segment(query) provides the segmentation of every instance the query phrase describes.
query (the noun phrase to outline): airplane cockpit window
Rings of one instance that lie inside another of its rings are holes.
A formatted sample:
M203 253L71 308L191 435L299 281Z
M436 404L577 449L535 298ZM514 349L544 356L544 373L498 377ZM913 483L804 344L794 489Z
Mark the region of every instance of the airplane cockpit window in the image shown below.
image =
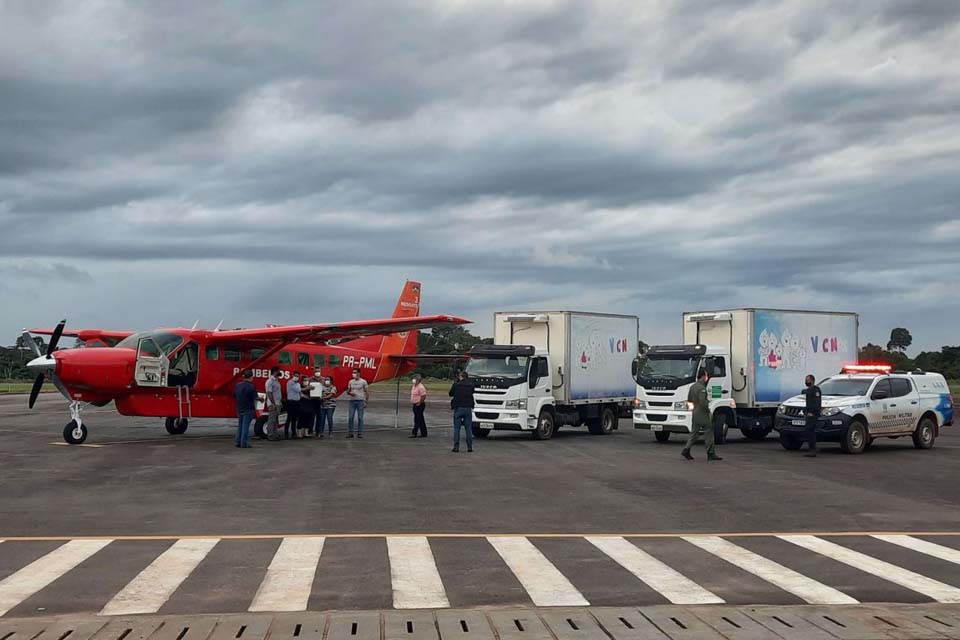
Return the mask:
M149 331L136 333L128 337L117 343L116 347L120 348L124 348L138 349L142 339L152 339L153 341L165 355L169 355L179 347L184 341L183 337L171 332L161 331Z
M175 354L171 356L171 362L168 374L168 386L184 386L191 387L196 383L199 364L198 359L199 351L196 343L190 342Z

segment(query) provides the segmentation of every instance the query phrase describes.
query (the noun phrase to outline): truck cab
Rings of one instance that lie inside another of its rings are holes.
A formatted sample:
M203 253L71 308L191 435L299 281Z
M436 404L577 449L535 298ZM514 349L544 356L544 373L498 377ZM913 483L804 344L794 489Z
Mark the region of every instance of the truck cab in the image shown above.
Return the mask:
M473 381L475 388L474 400L476 404L473 415L473 432L479 437L486 437L493 429L523 431L534 431L535 435L551 436L556 425L548 419L548 424L539 424L539 416L551 413L555 401L552 393L551 358L547 351L528 345L478 345L471 350L466 372ZM550 430L545 435L543 429Z
M927 449L932 447L941 427L953 425L954 417L953 400L945 379L941 374L922 372L896 372L886 365L849 365L844 367L839 375L831 376L820 382L822 409L816 425L817 442L838 442L845 453L860 454L877 438L910 436L916 449ZM805 440L806 421L804 396L798 395L785 401L778 411L776 423L782 446L788 450L799 450Z
M637 393L632 416L635 429L651 430L660 443L669 440L671 433L687 435L692 431L692 407L687 399L690 389L696 380L698 369L705 368L710 374L708 389L711 398L710 409L718 442L724 442L728 428L736 425L736 406L732 398L729 351L723 347L696 345L653 346L634 361L632 372L637 385Z

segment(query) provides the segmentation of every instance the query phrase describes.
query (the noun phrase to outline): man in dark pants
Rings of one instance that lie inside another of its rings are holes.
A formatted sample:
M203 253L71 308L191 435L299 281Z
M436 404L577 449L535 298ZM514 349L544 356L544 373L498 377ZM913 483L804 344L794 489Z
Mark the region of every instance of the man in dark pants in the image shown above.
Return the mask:
M449 395L452 399L451 406L454 412L454 443L453 452L460 452L460 437L461 427L466 430L467 452L473 452L472 413L474 405L474 385L463 370L457 373L457 379L449 391Z
M252 371L246 369L243 373L243 379L236 387L234 393L237 405L238 429L235 439L235 446L242 448L250 448L249 441L249 428L255 413L257 398L257 393L252 381Z
M692 430L681 453L686 460L694 460L690 450L702 434L707 452L707 458L710 462L723 460L716 452L714 428L711 420L709 395L706 386L709 379L709 374L706 369L699 369L696 382L692 385L688 395L688 403L692 410Z
M424 414L427 391L421 380L420 375L414 375L412 379L412 386L410 399L413 411L414 419L414 424L411 438L422 437L427 437L427 427Z
M807 375L805 379L806 389L802 392L805 397L805 407L804 411L805 419L805 433L808 444L808 451L804 457L816 457L818 452L816 434L816 429L822 409L821 396L821 390L815 383L815 377L812 375Z

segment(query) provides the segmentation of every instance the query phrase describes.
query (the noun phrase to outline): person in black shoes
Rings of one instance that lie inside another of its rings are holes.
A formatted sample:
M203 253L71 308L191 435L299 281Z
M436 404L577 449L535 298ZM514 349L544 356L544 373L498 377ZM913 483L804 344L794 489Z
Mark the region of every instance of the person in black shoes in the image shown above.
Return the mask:
M468 452L473 452L472 415L474 404L474 386L465 371L460 371L448 394L452 399L451 406L454 412L454 443L453 452L459 452L461 426L465 429Z
M419 375L414 375L412 379L412 386L410 400L413 412L414 420L413 431L409 438L423 437L427 437L427 427L424 414L426 405L427 391Z
M713 426L711 420L707 383L710 375L706 369L699 369L697 380L692 386L688 394L688 404L692 410L692 427L690 435L682 451L682 456L688 460L693 460L690 450L702 434L707 451L707 459L711 461L718 461L723 459L716 454L715 438Z
M805 421L805 433L808 444L808 450L804 457L816 457L818 452L816 434L816 429L821 413L822 408L821 397L821 390L815 383L815 377L812 375L807 375L805 379L806 389L802 392L805 397L805 407L804 411Z

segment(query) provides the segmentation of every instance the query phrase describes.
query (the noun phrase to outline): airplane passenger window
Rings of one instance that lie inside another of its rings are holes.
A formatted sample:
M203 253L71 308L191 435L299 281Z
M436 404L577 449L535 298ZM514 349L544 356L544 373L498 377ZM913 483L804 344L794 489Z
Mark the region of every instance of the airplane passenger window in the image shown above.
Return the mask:
M139 341L138 354L140 356L155 357L160 357L162 352L152 338L145 338Z
M329 355L329 366L336 367L340 366L341 358L339 355Z
M290 352L286 351L282 351L279 355L279 365L288 365L292 364L292 356Z
M263 356L266 352L266 350L257 348L258 349L251 349L250 354L251 360L257 360Z
M228 361L235 361L237 362L242 360L241 350L236 348L227 347L224 351L224 359Z
M220 354L219 348L214 346L207 346L205 350L205 355L206 359L210 361L214 361L219 360Z
M314 368L321 368L326 366L325 356L322 354L314 354Z
M310 354L304 353L297 353L297 362L298 366L305 367L310 367Z

